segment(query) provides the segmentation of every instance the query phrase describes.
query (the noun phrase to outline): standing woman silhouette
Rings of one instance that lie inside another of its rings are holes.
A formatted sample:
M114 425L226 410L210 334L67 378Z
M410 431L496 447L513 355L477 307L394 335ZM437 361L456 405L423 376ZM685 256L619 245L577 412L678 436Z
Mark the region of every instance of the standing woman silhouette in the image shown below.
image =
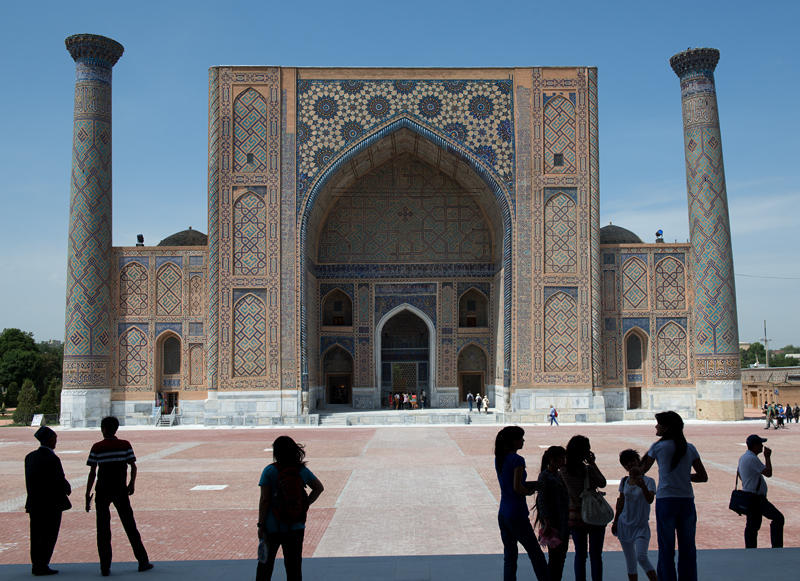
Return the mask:
M708 482L708 476L696 448L686 441L683 431L684 424L680 415L672 410L656 414L656 435L661 438L652 445L642 460L642 474L646 473L657 461L659 474L656 498L656 511L658 550L657 574L659 581L697 581L696 545L695 540L697 520L692 483ZM678 563L677 574L675 567L675 546L676 534L678 546Z
M516 581L518 550L518 543L523 545L531 561L534 573L538 581L550 581L550 577L547 562L537 540L530 521L526 497L535 494L535 484L526 485L525 459L517 453L524 446L524 430L517 426L507 426L497 434L495 444L495 466L501 490L501 498L498 515L498 522L504 549L504 581Z

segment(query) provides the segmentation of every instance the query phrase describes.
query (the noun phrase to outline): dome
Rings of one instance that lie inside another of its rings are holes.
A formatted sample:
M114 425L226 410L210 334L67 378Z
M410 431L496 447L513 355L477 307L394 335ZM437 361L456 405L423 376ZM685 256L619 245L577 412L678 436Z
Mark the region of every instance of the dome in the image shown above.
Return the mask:
M609 224L610 225L600 228L600 244L640 244L644 242L634 233L627 229Z
M176 233L166 238L159 242L158 246L207 246L208 242L208 236L198 231L193 230L191 227L189 229Z

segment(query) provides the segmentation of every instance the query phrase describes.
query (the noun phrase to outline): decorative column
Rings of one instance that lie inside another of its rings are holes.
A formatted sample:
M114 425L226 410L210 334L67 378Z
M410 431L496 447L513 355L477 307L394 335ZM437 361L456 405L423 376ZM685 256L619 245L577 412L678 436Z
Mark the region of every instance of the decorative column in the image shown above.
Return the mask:
M694 328L693 347L694 369L697 386L697 417L703 419L736 420L743 419L743 410L735 285L729 216L714 75L720 53L717 49L699 48L682 52L670 58L670 64L680 80L681 88L690 230L694 285Z
M112 172L111 93L112 68L124 52L123 46L111 39L91 34L72 35L65 40L66 48L76 63L69 233L65 340L61 410L63 424L78 427L96 427L102 418L110 413L109 365L114 334L111 328Z

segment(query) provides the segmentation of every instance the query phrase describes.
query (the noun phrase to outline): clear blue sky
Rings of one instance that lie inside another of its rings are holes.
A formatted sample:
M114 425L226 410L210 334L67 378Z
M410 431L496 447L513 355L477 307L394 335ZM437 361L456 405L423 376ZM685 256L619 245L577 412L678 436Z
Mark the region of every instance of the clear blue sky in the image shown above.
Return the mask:
M741 341L762 338L764 318L775 347L800 343L798 292L800 274L797 232L800 180L798 156L800 74L798 70L800 3L785 1L759 5L743 1L573 2L407 0L403 2L251 2L162 1L106 2L5 2L0 26L0 46L5 72L0 107L5 116L0 144L0 186L2 193L0 244L0 325L34 332L36 340L63 339L74 65L62 42L69 35L85 32L106 35L124 44L125 53L114 69L114 245L134 245L136 234L143 233L149 246L189 226L207 233L207 68L217 65L448 67L584 65L599 67L601 183L601 220L629 228L649 242L660 227L668 241L689 239L679 86L667 59L688 47L711 46L723 54L716 73L733 238Z

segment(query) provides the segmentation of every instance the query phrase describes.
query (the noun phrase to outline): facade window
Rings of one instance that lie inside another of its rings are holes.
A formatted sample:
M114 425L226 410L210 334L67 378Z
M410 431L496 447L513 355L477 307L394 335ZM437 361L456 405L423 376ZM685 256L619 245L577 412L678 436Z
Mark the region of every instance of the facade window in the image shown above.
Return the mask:
M255 157L253 153L247 153L247 164L251 164L255 163Z
M556 166L563 166L564 164L564 157L562 153L555 153L554 156L553 165Z
M181 348L180 341L174 337L169 337L164 341L163 348L163 375L175 375L180 373L181 369Z

